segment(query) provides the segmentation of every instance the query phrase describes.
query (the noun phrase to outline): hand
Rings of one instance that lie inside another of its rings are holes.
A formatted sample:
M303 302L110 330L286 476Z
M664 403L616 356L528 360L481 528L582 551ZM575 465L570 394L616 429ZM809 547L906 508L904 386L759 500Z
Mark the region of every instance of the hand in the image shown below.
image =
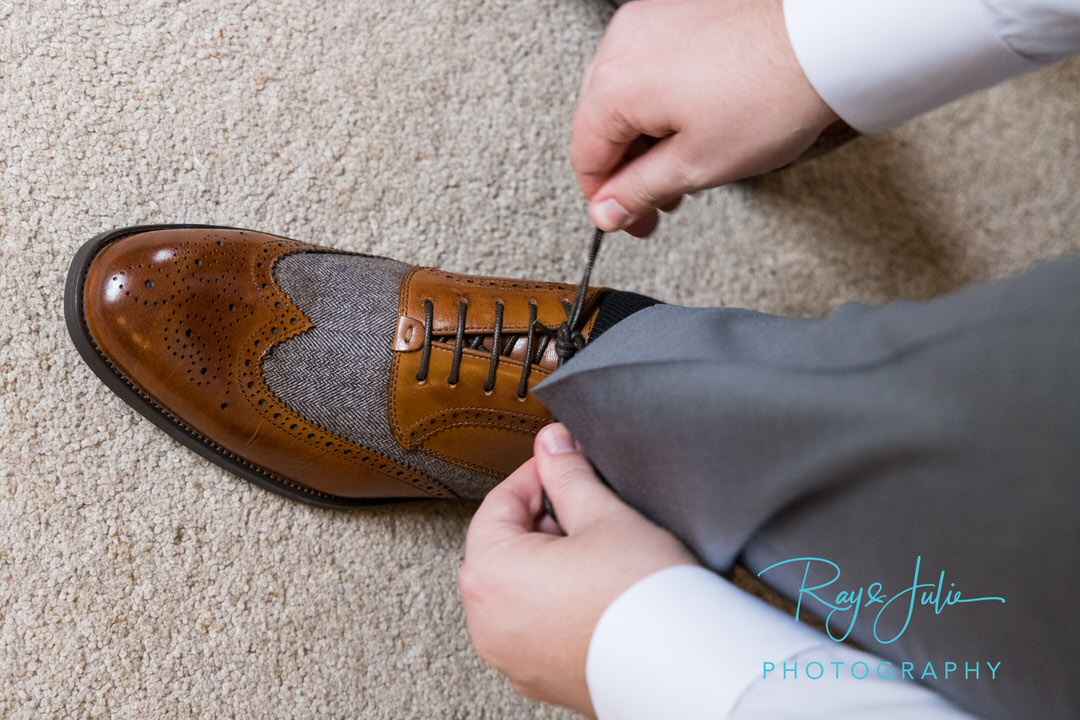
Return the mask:
M532 698L563 705L590 716L593 712L585 677L586 656L593 629L605 609L628 587L654 572L673 565L698 564L694 557L676 538L623 503L603 485L564 426L557 424L544 428L537 437L532 458L488 494L473 519L467 535L465 560L459 578L467 625L475 650L486 662L508 676L515 691ZM547 492L562 528L542 510L541 489Z
M640 0L623 5L613 18L582 83L569 151L571 163L590 206L592 222L607 232L623 229L643 238L658 224L657 209L672 211L683 195L775 169L795 160L837 117L817 94L802 71L787 36L781 0Z

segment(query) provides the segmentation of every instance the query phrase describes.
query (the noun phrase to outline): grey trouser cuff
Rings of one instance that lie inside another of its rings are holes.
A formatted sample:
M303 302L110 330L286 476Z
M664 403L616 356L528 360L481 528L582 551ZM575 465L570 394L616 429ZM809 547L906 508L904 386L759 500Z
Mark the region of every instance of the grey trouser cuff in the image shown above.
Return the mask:
M938 689L988 716L1080 716L1077 669L1072 598L1079 597L1080 419L1080 258L1042 263L1025 274L971 287L929 302L897 302L881 307L848 303L822 319L793 319L740 310L657 306L638 312L610 329L534 392L570 428L604 478L627 502L675 533L713 569L728 570L738 556L755 573L783 559L804 556L826 557L842 567L844 587L865 587L876 580L894 589L911 585L917 555L923 559L920 580L936 582L940 570L969 595L1004 595L1008 604L982 603L919 612L901 639L887 646L874 641L869 622L857 622L852 637L879 655L931 659L1002 659L1009 672L994 682L942 683ZM803 567L762 578L790 597L798 597Z

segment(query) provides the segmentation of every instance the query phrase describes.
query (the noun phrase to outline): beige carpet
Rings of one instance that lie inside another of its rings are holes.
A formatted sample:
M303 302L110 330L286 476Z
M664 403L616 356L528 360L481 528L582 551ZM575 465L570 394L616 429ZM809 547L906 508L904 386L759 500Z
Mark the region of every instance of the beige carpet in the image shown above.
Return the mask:
M348 1L0 0L0 697L0 717L175 717L554 718L564 714L518 698L470 652L455 587L469 508L428 504L348 514L313 510L250 487L181 448L111 395L78 360L62 324L62 291L66 264L81 242L105 228L147 222L204 222L233 224L459 270L576 280L590 229L564 154L578 78L610 12L600 0L355 0ZM847 299L925 298L1080 246L1080 63L1075 62L976 96L884 136L859 141L827 159L694 199L648 243L622 236L605 247L597 280L686 303L742 305L769 311L818 314Z

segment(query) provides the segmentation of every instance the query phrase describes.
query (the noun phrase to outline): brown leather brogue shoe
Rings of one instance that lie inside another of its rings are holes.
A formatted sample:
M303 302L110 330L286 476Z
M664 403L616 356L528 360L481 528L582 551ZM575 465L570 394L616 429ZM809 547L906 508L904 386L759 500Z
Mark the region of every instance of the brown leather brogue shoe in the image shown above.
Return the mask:
M343 507L414 498L478 498L531 455L532 438L551 416L529 391L554 370L570 344L579 347L589 333L603 288L582 293L575 327L565 326L577 289L576 285L459 275L428 267L410 267L392 260L337 251L258 232L207 226L153 226L121 229L95 237L81 249L71 265L64 309L69 331L83 359L114 392L181 443L240 476L288 497L321 506Z

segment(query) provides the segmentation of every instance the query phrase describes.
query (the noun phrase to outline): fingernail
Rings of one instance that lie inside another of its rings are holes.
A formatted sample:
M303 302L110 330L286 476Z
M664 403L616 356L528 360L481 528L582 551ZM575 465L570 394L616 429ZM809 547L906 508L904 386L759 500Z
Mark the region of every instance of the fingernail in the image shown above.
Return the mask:
M552 454L563 454L576 451L578 449L578 445L564 425L558 423L547 426L543 429L540 440L546 450Z
M613 198L608 198L592 206L592 218L597 227L606 232L613 232L619 230L627 224L631 215Z

